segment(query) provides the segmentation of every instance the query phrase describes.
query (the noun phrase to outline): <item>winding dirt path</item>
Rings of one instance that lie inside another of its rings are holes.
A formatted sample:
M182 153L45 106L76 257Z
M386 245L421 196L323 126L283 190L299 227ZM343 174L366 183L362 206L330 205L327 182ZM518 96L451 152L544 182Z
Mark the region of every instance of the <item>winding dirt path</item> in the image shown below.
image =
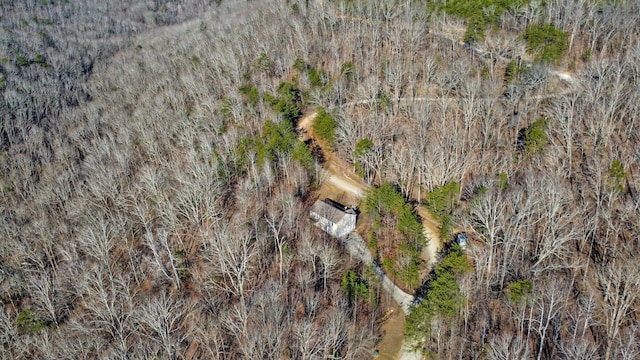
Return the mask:
M303 116L298 122L297 127L302 141L314 140L322 149L325 162L324 162L321 176L323 185L329 185L349 195L354 202L359 202L370 185L366 184L353 170L352 166L340 158L321 141L314 136L312 126L317 113L314 111ZM409 312L410 307L415 301L415 297L399 288L384 272L375 261L363 238L357 232L353 232L342 240L343 245L352 257L367 264L372 264L381 282L383 288L395 301L403 311L406 316ZM423 220L425 237L429 240L429 245L423 249L422 258L433 268L437 259L436 255L440 248L441 242L438 236L438 224L423 207L418 207L417 211ZM400 351L397 355L397 359L404 360L418 360L422 358L421 354L408 348L406 343L403 343ZM394 337L398 334L389 334Z
M437 261L437 255L443 245L439 236L440 230L440 224L433 219L426 208L422 206L417 206L416 211L423 221L423 225L425 238L429 241L428 245L423 250L422 255L422 259L428 262L430 270L434 267Z
M328 184L350 196L354 202L363 198L365 192L370 186L363 181L353 170L352 166L341 159L333 152L329 150L325 144L314 136L312 126L317 113L314 111L303 116L298 122L297 127L302 141L307 141L311 139L317 143L322 148L325 162L324 162L321 176L323 184ZM428 261L430 268L434 265L437 260L437 254L441 247L441 241L439 237L439 224L428 212L424 207L419 206L415 209L422 220L425 236L429 241L429 245L424 248L422 256L423 260ZM361 260L367 262L373 262L372 257L371 260Z

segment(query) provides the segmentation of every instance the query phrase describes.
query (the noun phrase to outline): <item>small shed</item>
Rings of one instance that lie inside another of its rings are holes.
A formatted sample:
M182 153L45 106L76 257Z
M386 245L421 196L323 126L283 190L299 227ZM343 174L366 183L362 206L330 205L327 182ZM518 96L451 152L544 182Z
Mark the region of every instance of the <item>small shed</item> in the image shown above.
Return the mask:
M316 225L332 236L339 238L344 237L355 229L357 216L356 211L330 199L325 199L316 201L311 208L310 212L310 216Z

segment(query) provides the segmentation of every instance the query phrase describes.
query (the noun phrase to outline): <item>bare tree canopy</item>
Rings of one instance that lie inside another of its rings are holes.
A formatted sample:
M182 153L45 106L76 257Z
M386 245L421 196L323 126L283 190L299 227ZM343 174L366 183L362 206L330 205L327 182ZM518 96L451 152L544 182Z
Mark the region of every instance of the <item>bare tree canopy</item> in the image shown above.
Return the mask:
M360 359L403 349L385 347L404 322L375 269L417 298L406 327L407 347L433 358L542 359L632 359L640 357L638 322L640 267L637 262L640 228L639 166L640 68L638 1L561 0L557 1L313 1L219 0L89 1L0 1L0 358L333 359ZM351 257L343 244L314 227L308 212L315 200L333 197L358 211L357 231L369 246L373 266ZM468 242L457 244L454 235L464 233ZM357 205L377 189L382 195Z

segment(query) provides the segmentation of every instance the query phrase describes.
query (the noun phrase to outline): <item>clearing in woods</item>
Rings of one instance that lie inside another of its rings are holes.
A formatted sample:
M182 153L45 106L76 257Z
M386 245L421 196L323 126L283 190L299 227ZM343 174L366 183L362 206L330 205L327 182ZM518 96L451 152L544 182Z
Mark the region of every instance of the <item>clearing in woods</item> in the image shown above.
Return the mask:
M318 198L330 198L348 206L357 206L369 186L354 171L352 166L338 156L320 139L313 135L312 125L317 113L314 111L305 115L299 120L297 127L301 141L310 141L320 147L324 161L322 165L320 186L317 192ZM398 359L415 360L420 359L420 355L405 348L404 337L405 309L401 308L395 301L390 300L389 310L393 312L385 319L382 327L383 337L377 347L379 359ZM437 252L442 248L439 236L438 222L431 217L427 210L420 206L416 210L422 219L425 236L429 241L429 246L425 247L422 254L422 259L428 262L430 268L434 266Z

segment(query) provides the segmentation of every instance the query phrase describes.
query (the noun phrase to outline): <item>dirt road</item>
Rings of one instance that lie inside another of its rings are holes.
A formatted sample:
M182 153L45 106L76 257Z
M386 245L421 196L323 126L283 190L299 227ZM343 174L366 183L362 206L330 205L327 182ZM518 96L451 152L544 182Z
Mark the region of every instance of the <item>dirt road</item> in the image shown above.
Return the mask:
M322 172L322 183L321 187L332 188L345 195L355 203L360 201L369 187L353 170L352 166L332 152L322 141L314 137L312 126L317 113L314 111L303 116L299 121L297 127L302 141L314 140L323 149L324 161ZM358 233L354 232L345 237L342 241L345 248L351 256L367 264L373 264L385 291L389 293L406 315L409 313L409 309L415 300L414 296L405 292L394 284L374 261L373 257L364 240ZM423 207L418 207L417 211L423 220L425 236L429 241L429 246L424 248L422 258L432 267L436 261L441 242L438 236L438 224ZM396 358L402 360L419 360L423 357L417 352L410 350L404 342ZM395 338L398 334L388 334Z
M429 241L428 246L424 248L421 256L423 260L427 261L431 270L437 262L437 255L441 248L442 244L439 234L439 225L431 216L423 206L417 206L416 211L423 221L423 226L425 238Z
M312 124L317 114L315 111L304 116L299 120L297 127L300 133L301 140L306 141L313 138L323 149L325 161L323 165L323 185L327 184L349 195L356 200L361 199L369 186L358 176L346 162L338 157L313 135ZM425 237L429 240L429 245L423 249L422 257L431 267L437 262L437 254L441 247L441 242L439 236L439 226L424 207L419 206L415 209L422 219ZM394 297L406 313L414 297L405 293L401 290L383 273L381 269L376 268L383 281L383 285ZM354 240L347 240L346 246L351 255L365 263L373 263L373 259L364 241L360 236L354 233Z

